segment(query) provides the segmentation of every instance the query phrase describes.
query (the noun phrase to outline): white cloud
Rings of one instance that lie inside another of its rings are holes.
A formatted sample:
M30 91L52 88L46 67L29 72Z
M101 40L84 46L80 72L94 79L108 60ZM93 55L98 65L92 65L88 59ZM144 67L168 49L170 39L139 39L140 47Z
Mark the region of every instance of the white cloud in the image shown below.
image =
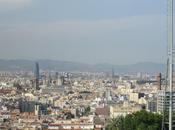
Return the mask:
M26 7L26 6L30 5L30 4L32 0L0 0L0 11L14 10Z

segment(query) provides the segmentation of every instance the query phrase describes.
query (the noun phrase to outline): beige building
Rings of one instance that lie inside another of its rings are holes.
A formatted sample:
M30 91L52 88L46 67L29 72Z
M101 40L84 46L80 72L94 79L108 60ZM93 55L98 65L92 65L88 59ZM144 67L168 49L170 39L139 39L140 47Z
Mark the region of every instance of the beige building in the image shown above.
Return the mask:
M128 103L125 103L121 105L111 106L110 109L110 117L113 118L120 116L126 116L127 114L131 114L138 111L142 110L142 107L139 105L133 105L132 103L132 105Z
M143 97L142 97L138 100L138 104L143 105L145 105L149 102Z
M139 98L139 94L137 93L130 93L129 96L129 100L135 102L137 102L138 104Z

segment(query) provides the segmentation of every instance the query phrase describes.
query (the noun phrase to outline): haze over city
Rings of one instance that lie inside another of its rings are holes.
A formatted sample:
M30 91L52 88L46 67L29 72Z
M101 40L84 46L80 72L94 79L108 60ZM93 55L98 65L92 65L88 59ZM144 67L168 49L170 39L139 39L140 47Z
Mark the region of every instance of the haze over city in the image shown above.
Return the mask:
M153 1L153 0L95 0L51 0L53 1L45 0L0 0L0 55L0 59L30 59L34 60L39 59L48 59L80 62L92 64L100 63L121 64L130 64L147 61L161 63L166 63L166 44L167 40L166 17L167 10L166 5L167 5L166 0Z
M175 107L174 44L174 7L173 0L0 0L0 130L175 130Z

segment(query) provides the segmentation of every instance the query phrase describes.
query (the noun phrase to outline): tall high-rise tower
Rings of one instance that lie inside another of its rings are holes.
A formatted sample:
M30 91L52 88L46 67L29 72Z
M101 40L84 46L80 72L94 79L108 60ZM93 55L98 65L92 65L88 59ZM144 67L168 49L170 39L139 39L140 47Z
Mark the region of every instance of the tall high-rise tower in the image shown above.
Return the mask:
M159 73L156 78L157 78L157 90L161 90L161 80L162 78L161 73Z
M112 68L112 69L112 78L113 80L115 75L114 68Z
M36 90L39 90L39 75L40 77L39 72L39 63L37 61L35 64L35 86Z

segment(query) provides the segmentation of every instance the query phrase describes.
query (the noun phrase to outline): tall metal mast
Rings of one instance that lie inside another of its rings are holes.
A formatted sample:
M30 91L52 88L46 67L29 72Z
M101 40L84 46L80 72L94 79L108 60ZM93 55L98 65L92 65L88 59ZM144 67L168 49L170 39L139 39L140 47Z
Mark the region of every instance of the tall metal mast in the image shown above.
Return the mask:
M172 120L173 104L172 100L173 96L172 94L173 90L173 0L168 0L168 36L169 52L169 68L170 66L169 71L170 69L169 74L169 89L170 93L168 94L170 94L169 105L169 130L172 130L172 124L173 124Z

